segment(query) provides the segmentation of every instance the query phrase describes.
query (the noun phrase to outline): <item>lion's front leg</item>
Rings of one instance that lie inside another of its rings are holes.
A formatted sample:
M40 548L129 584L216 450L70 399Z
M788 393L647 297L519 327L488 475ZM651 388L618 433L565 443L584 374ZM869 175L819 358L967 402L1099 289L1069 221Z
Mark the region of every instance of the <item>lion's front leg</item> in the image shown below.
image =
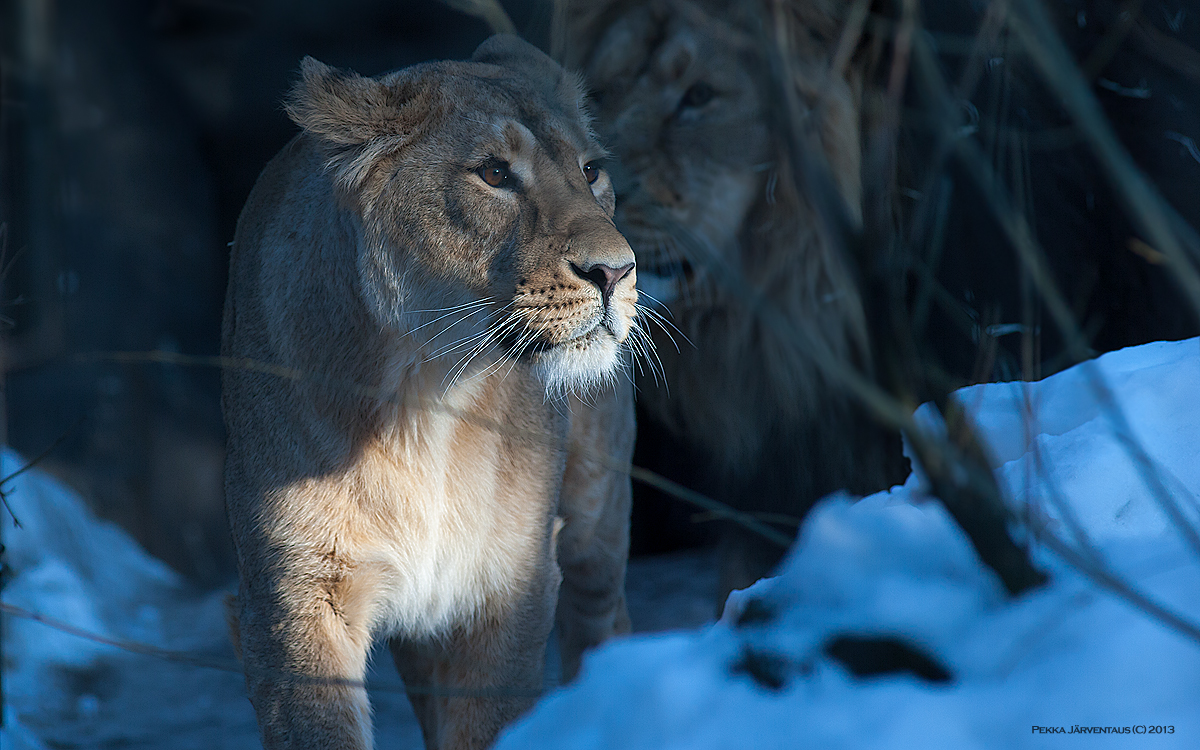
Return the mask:
M558 559L563 577L557 616L563 679L572 680L579 668L583 651L631 628L624 594L625 573L628 554L631 501L630 476L621 469L629 463L633 452L635 428L632 387L624 382L607 387L593 403L587 404L572 397L570 445L559 510L564 522L558 538Z
M239 597L238 633L250 698L256 712L266 750L367 750L373 747L369 700L364 684L366 661L370 640L366 623L340 609L338 585L311 571L320 570L324 561L314 560L307 565L290 561L287 573L261 574L248 579L244 574Z
M505 604L450 633L417 641L394 638L389 645L421 726L427 750L482 750L490 746L502 728L528 710L543 690L546 642L552 629L559 576L551 559L537 566L536 575L519 600Z

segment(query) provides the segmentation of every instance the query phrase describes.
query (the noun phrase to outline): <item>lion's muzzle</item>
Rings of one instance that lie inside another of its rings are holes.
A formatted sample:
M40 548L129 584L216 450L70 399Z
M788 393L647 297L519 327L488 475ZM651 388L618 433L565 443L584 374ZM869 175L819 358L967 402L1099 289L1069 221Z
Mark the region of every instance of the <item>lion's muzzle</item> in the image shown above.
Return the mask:
M530 320L530 329L538 329L539 339L545 344L532 353L536 371L551 391L585 391L611 377L621 366L624 344L635 324L637 292L634 254L629 245L606 217L584 214L575 221L551 279L543 282L552 289L544 295L533 294L540 308Z

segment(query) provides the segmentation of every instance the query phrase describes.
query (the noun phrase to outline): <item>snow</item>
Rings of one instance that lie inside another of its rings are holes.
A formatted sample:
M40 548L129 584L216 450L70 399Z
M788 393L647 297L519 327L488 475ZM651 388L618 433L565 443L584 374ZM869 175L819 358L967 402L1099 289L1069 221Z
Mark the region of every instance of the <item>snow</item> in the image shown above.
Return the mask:
M1143 537L1166 533L1170 522L1147 486L1145 478L1124 442L1140 445L1185 515L1194 524L1200 512L1195 493L1200 487L1200 400L1196 396L1200 373L1197 341L1159 342L1114 352L1036 383L989 384L962 389L957 398L970 410L991 451L994 466L1017 504L1048 515L1052 528L1063 521L1052 496L1059 493L1088 533L1099 539L1127 536ZM927 404L918 414L928 423L933 415ZM1117 395L1117 411L1111 408L1110 394Z
M181 585L172 571L137 547L125 533L113 525L98 522L75 495L36 472L28 472L5 486L11 511L22 525L3 529L4 554L13 579L4 586L4 602L45 614L109 638L119 633L111 626L114 617L133 608L138 614L119 635L151 642L160 640L154 608L140 603L148 593ZM5 623L5 698L20 712L25 705L43 705L58 698L64 674L98 668L109 647L80 639L26 620L9 618ZM0 459L0 475L7 477L22 466L19 456L7 450Z
M631 562L627 593L637 629L691 628L626 638L588 654L580 680L554 692L502 736L497 747L571 750L610 748L1043 748L1065 742L1035 728L1128 727L1130 733L1064 740L1080 747L1200 747L1200 645L1105 589L1040 545L1033 546L1036 564L1051 575L1051 584L1013 599L977 557L966 538L915 474L905 484L861 500L835 494L815 509L776 575L731 596L720 622L705 624L715 583L711 552ZM1172 517L1200 518L1200 340L1152 344L1112 353L1037 383L990 384L963 389L956 397L980 430L998 479L1018 514L1073 546L1086 542L1091 556L1151 600L1193 623L1200 622L1200 554ZM5 722L0 747L35 750L50 747L254 748L259 742L241 675L132 654L8 615L3 620ZM77 495L34 468L3 487L22 527L14 529L3 510L5 557L11 570L3 601L103 635L232 660L218 592L195 592L118 528L97 519ZM388 684L372 692L378 748L417 747L421 740L388 658L375 658L370 679ZM899 671L859 676L852 671L855 644L902 654ZM927 405L914 416L923 429L940 429L940 417ZM0 475L7 476L23 463L7 450L0 459ZM1173 733L1133 739L1135 730L1171 726Z
M698 630L615 642L588 655L579 681L546 698L529 716L505 732L496 749L537 747L549 750L793 748L1030 748L1051 746L1057 731L1112 727L1118 731L1085 739L1086 746L1198 747L1200 741L1200 644L1097 585L1039 545L1034 547L1035 562L1051 575L1051 584L1012 600L939 503L929 498L919 475L902 485L858 501L837 494L813 511L776 576L732 595L719 624ZM963 389L956 396L983 436L998 480L1017 510L1060 538L1075 542L1079 531L1110 570L1148 597L1194 623L1200 623L1200 553L1186 542L1147 476L1160 475L1179 514L1195 524L1200 473L1200 339L1146 345L1108 354L1037 383L986 384ZM898 641L949 671L950 682L938 682L909 671L857 676L830 654L833 639L844 636ZM939 429L940 418L928 404L915 417L925 429ZM1141 445L1142 459L1131 457L1129 445ZM1164 725L1170 732L1138 737Z
M133 641L155 647L231 656L223 625L222 592L206 595L191 592L175 572L143 550L130 536L113 524L99 520L76 493L34 468L4 484L7 501L21 526L14 526L8 511L0 510L8 576L3 591L3 602L63 622L105 638ZM215 730L207 739L175 747L222 747L211 739L240 723L255 740L253 718L243 695L238 706L228 712L206 697L240 690L241 677L227 673L189 674L196 668L169 664L57 630L24 618L5 616L3 623L4 726L0 747L35 750L57 746L167 747L165 728L177 723L208 722ZM23 458L6 449L0 457L0 475L8 476L25 464Z

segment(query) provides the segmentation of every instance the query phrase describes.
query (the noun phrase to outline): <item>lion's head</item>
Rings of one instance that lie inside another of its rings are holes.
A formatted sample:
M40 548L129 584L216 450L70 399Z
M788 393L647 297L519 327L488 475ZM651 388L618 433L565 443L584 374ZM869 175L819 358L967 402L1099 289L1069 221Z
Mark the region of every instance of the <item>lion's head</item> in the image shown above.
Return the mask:
M775 3L764 0L651 0L647 2L565 0L557 8L555 48L561 60L585 74L597 106L597 128L616 157L617 224L637 251L641 291L669 306L674 322L694 346L680 342L678 355L661 330L657 334L669 391L645 382L641 400L657 418L682 435L734 464L757 451L774 426L806 417L828 396L829 385L808 353L764 324L745 298L746 286L729 285L727 269L733 268L780 313L840 357L857 358L865 351L861 303L844 259L820 240L812 207L789 172L788 145L772 109L779 100L765 50L778 26ZM814 125L810 147L823 151L850 217L861 217L861 75L838 49L844 4L831 0L785 0L784 29L794 54L790 80ZM697 241L679 242L681 230Z
M309 58L302 65L302 78L288 102L289 115L314 139L360 248L357 260L359 292L377 325L416 345L417 357L446 364L450 381L507 361L527 362L551 391L585 389L613 375L623 361L622 345L636 328L634 255L613 223L614 190L599 160L606 155L591 131L579 82L541 52L512 36L496 36L480 47L469 62L441 62L419 65L374 79L335 70Z

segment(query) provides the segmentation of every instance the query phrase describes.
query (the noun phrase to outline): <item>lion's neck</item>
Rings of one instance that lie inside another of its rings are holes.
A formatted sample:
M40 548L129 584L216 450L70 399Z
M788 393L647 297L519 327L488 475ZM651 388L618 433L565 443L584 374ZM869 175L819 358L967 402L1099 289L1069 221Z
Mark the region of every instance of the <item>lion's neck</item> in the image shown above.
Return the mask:
M543 385L534 377L527 363L482 358L465 369L454 358L442 358L429 361L413 360L391 363L385 376L385 390L396 394L380 412L379 431L385 443L404 445L427 442L431 435L440 434L447 420L476 429L502 434L514 432L513 424L522 422L530 411L546 408Z

